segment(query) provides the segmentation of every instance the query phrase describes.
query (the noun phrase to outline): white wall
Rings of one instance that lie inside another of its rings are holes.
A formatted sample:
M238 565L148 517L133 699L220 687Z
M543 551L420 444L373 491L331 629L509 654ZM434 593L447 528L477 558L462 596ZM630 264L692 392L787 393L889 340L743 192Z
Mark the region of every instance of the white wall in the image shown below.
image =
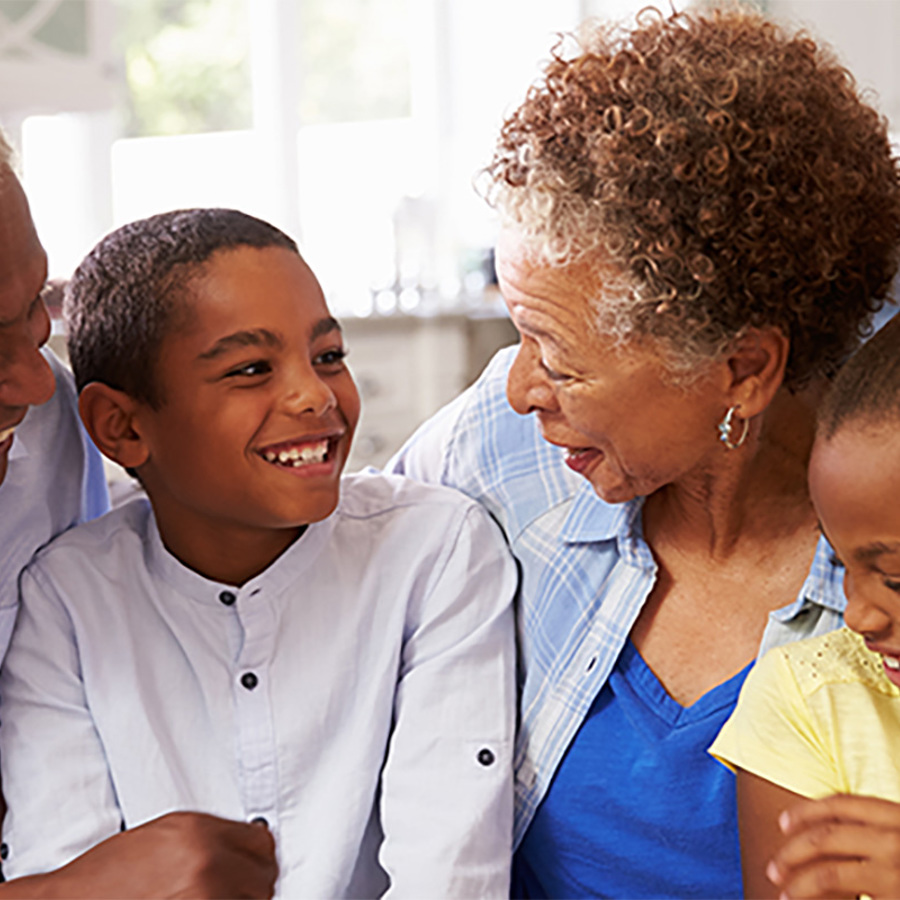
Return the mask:
M900 0L768 0L767 11L772 17L807 27L813 36L831 44L841 61L855 76L859 85L874 92L872 102L890 121L893 132L900 132Z

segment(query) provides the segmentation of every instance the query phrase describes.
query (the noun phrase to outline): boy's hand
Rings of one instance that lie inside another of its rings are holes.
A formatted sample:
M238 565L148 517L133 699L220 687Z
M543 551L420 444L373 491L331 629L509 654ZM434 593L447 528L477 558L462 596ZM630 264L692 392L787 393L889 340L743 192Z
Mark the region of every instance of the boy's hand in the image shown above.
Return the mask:
M107 839L58 871L44 875L15 880L0 886L0 897L138 898L271 898L278 872L273 836L264 825L225 820L204 813L172 813Z
M767 875L782 890L783 896L794 898L887 897L900 897L900 804L876 798L847 795L835 795L824 799L804 801L788 808L778 820L786 839L767 868Z

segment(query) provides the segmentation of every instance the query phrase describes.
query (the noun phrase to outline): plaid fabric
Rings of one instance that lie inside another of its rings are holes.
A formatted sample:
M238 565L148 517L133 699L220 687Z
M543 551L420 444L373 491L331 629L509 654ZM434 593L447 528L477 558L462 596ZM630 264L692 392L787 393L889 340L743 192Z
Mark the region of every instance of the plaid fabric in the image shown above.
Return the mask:
M505 393L506 376L516 350L508 347L498 353L475 384L423 425L387 466L398 473L455 487L483 504L501 524L521 570L518 609L520 715L516 755L516 801L515 842L517 847L550 783L559 762L612 669L639 612L656 579L656 564L641 532L641 499L611 506L600 499L586 480L568 470L560 450L542 439L534 416L520 417L508 405ZM844 600L842 589L843 573L824 538L820 541L807 579L795 602L770 614L760 651L840 626Z

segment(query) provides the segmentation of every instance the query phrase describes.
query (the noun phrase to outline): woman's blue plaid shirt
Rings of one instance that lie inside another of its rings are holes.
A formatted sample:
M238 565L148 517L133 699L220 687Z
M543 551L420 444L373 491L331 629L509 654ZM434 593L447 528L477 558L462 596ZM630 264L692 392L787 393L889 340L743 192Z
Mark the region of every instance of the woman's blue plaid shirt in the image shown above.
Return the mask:
M516 795L515 846L519 843L547 789L557 767L615 663L636 618L656 579L656 564L641 532L641 500L609 505L600 499L587 481L571 472L563 461L562 451L542 439L534 416L518 416L506 401L506 376L516 348L501 350L472 387L424 424L396 455L387 468L419 480L455 487L483 504L501 524L520 569L518 609L520 716L516 755ZM819 543L807 578L795 602L770 614L760 650L838 628L845 603L842 590L843 571L823 537Z

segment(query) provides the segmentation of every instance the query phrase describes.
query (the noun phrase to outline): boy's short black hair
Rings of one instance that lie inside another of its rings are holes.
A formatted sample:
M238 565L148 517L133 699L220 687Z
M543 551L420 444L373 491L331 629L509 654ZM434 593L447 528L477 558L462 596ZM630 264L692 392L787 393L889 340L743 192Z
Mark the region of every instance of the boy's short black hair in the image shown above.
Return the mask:
M64 306L70 360L79 392L89 382L101 382L157 409L163 401L155 377L155 366L163 338L190 314L183 297L210 257L218 251L244 246L261 248L280 247L298 253L297 243L273 225L233 209L201 208L172 211L129 223L104 237L81 263L66 287Z
M846 424L857 424L875 427L900 420L900 313L896 315L857 350L839 372L820 406L818 417L818 434L827 441Z

